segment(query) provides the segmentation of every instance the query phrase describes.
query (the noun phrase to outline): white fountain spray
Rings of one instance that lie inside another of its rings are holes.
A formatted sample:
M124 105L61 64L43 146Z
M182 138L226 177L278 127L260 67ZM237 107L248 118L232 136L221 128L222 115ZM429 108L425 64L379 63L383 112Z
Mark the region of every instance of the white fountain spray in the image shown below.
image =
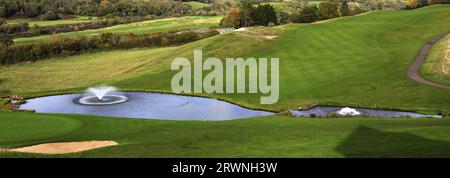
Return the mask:
M100 86L96 87L89 87L87 90L87 92L92 94L96 96L99 99L97 100L102 100L108 93L112 92L117 91L117 88L110 86Z
M362 114L355 109L347 107L346 107L336 112L340 115L349 116L356 116Z
M79 104L88 105L108 105L121 103L127 101L128 99L125 95L115 92L118 91L117 88L110 86L98 86L96 87L91 87L86 90L87 96L81 97L78 101Z

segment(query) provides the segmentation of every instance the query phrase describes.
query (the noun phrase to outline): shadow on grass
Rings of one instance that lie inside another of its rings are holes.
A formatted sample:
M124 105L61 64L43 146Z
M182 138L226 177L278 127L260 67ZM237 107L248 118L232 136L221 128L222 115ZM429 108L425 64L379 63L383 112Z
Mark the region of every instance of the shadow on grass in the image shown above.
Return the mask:
M360 126L352 132L335 150L347 157L450 157L450 142L432 140L418 136L413 135L408 133L386 132L364 126Z

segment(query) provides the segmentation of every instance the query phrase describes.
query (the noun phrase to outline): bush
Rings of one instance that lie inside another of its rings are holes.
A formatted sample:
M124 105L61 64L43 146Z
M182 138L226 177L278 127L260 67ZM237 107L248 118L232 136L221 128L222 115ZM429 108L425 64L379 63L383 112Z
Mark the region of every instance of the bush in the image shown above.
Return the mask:
M445 111L441 111L440 114L443 118L444 116L444 118L449 116L449 113Z
M348 16L352 15L352 13L349 7L347 0L342 0L341 4L340 9L341 16Z
M220 22L223 27L241 28L241 12L239 8L231 8L226 14L226 16Z
M450 4L450 0L428 0L428 4L430 5L435 4Z
M278 24L285 24L289 22L289 13L284 11L277 11L277 14Z
M47 12L41 16L41 20L57 20L61 18L56 14L56 13L52 11L49 11Z
M327 116L330 118L337 118L338 116L336 112L332 112Z
M291 19L292 22L297 23L310 23L318 20L319 19L318 12L318 8L315 6L307 6L300 10L301 11L297 14L294 14Z
M277 17L275 10L272 5L268 4L263 4L265 5L258 5L258 7L251 12L251 17L255 25L269 26L269 23L276 23L278 22Z
M319 5L318 14L320 19L323 20L330 19L338 17L342 16L341 15L339 11L339 4L337 0L328 0L326 1L322 1Z

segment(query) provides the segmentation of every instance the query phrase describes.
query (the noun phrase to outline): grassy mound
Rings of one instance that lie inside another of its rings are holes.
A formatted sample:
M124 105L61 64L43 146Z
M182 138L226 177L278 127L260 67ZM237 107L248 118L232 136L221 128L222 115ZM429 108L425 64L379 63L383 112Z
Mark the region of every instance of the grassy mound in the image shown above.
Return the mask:
M450 34L442 39L432 47L432 48L426 59L424 64L421 69L421 75L430 80L431 80L446 84L450 84Z

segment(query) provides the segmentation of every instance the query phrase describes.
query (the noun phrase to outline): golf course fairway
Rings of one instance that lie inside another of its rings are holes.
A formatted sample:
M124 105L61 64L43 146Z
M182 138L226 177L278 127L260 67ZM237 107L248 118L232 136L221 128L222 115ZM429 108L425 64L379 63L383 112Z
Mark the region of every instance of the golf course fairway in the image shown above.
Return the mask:
M211 57L222 59L230 57L280 58L280 94L278 103L271 105L259 105L261 94L198 94L224 100L251 108L275 111L282 111L316 105L331 105L413 111L436 114L450 111L450 91L421 84L407 77L406 72L421 48L427 41L450 30L450 5L435 5L414 10L394 10L378 11L311 24L291 24L274 27L253 27L243 31L219 35L180 46L154 49L141 48L128 50L104 51L0 67L0 92L28 97L34 97L64 93L83 92L87 87L102 84L113 85L124 91L148 91L171 92L171 80L176 71L170 71L171 61L179 56L193 60L193 50L202 50L204 59ZM450 118L434 119L427 118L419 119L362 118L308 119L275 115L271 116L227 121L173 121L115 118L79 115L22 113L16 112L0 112L0 148L13 148L51 142L102 140L116 141L120 145L67 155L43 155L0 152L0 157L446 157L450 156ZM266 36L278 36L270 40Z

